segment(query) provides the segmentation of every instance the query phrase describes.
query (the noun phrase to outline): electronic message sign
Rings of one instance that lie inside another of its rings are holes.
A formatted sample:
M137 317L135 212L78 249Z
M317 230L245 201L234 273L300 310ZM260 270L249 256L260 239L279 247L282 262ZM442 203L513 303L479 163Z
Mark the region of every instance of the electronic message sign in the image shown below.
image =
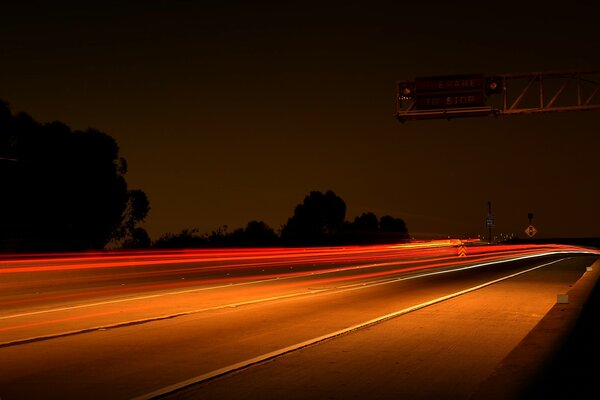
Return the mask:
M432 77L420 77L415 79L414 98L416 109L441 109L471 107L479 107L484 105L485 101L485 77L481 74L473 74L469 75L442 76Z

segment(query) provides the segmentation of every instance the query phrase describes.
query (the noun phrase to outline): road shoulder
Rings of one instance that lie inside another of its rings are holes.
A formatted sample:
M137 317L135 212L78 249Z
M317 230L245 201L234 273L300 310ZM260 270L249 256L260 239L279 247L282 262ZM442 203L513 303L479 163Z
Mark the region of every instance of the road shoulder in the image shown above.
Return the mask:
M588 397L598 371L589 360L597 360L600 353L600 344L596 338L600 337L600 329L591 318L599 313L600 305L600 258L591 265L591 270L586 271L567 293L569 303L563 304L557 302L526 337L509 354L497 367L491 376L483 382L473 396L471 400L488 399L577 398Z

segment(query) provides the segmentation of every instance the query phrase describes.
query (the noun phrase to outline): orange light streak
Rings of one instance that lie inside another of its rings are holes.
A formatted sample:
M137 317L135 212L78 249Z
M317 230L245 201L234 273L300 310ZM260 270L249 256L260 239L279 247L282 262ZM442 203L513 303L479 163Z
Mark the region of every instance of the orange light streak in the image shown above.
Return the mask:
M59 294L6 299L0 302L4 306L85 298L89 297L123 295L134 292L172 289L181 287L236 284L281 279L299 278L317 275L341 273L349 270L404 266L396 269L355 275L351 277L329 278L310 284L329 282L356 280L387 276L425 269L447 267L464 263L465 259L475 262L504 259L520 255L579 249L571 246L537 246L531 245L489 246L472 247L468 257L458 260L454 248L446 246L455 244L452 240L425 246L426 251L422 250L421 244L414 246L371 246L364 248L356 246L351 248L353 254L347 255L348 248L321 248L309 251L293 249L289 252L285 249L260 249L232 251L244 254L242 259L247 260L251 252L260 256L251 262L219 265L205 265L201 267L123 272L117 276L121 280L145 278L158 276L171 280L170 282L148 283L138 282L117 287L92 290L86 288L66 294ZM49 286L70 283L89 283L114 280L114 276L93 276L87 276L37 280L32 283ZM152 260L152 264L143 264L147 261L116 263L110 260L109 265L123 267L156 265L157 260ZM286 260L263 262L265 252L269 254L276 253L287 256ZM180 274L198 274L220 273L220 276L181 278ZM27 286L33 282L14 282L2 284L5 288ZM220 250L207 253L220 255L217 259L240 260L234 256L223 257L227 252ZM89 270L88 264L75 264L64 270ZM277 272L268 270L283 266L290 268ZM48 271L42 266L38 266L33 272ZM361 264L356 261L370 259L371 263ZM210 263L211 258L205 256L202 263ZM378 255L362 255L363 252L371 253L375 251ZM239 270L235 275L230 275L227 271ZM180 280L172 283L175 273ZM197 254L204 251L187 252L190 255ZM63 266L50 266L52 271ZM339 264L338 266L324 265L329 263ZM17 267L17 273L22 273L21 267ZM348 265L341 265L350 261L354 262ZM100 263L92 268L101 268ZM14 273L14 268L7 269ZM415 248L421 249L415 253ZM145 258L149 253L143 253ZM311 255L306 257L305 252Z

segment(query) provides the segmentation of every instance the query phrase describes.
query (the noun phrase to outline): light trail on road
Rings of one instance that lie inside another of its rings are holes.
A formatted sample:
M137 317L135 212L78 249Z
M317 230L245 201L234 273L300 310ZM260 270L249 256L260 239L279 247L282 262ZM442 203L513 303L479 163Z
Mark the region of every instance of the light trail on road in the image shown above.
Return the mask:
M188 288L196 286L218 286L331 275L331 277L318 280L318 284L327 284L354 279L360 280L428 269L449 267L466 262L475 262L521 256L527 254L542 254L552 252L581 251L571 246L544 246L522 245L470 246L467 257L457 257L456 247L462 243L456 239L395 245L334 247L330 248L289 249L273 248L264 249L192 250L161 252L114 252L105 254L93 253L89 255L27 256L21 255L12 259L5 256L0 263L0 273L3 277L0 287L5 295L0 295L0 313L13 307L85 299ZM336 277L332 275L354 270L352 277Z
M457 253L451 249L463 243L457 240L442 240L429 242L392 245L332 247L318 248L265 248L214 250L208 249L172 251L142 251L94 253L87 255L76 253L69 257L65 254L53 255L5 255L0 258L0 274L11 274L31 272L65 271L85 269L187 264L216 264L228 262L238 262L234 266L269 265L268 260L277 260L273 265L311 261L321 263L365 259L432 256ZM486 246L469 247L471 254L533 250L538 251L545 248L557 249L557 245L508 245ZM571 246L561 246L565 249L574 248ZM21 264L34 264L25 266Z
M413 310L436 299L447 299L470 288L479 288L547 266L556 265L582 254L599 255L600 251L561 245L489 245L450 240L391 245L308 248L212 249L165 251L103 252L80 254L26 254L0 257L0 356L8 357L27 371L29 367L21 362L23 353L35 358L38 349L54 349L53 343L89 343L106 348L94 354L97 365L105 363L105 351L121 360L122 341L132 341L127 348L142 346L138 357L163 357L178 365L195 365L175 361L178 353L162 349L176 331L183 343L195 343L186 349L201 356L207 351L214 356L200 371L188 371L163 381L158 387L175 383L265 354L265 350L293 348L298 344L363 325L382 316L399 315L397 310ZM66 361L75 354L78 345L58 349L53 359ZM143 375L151 373L144 365L135 362L128 366L127 355L120 366L125 371L145 371ZM50 376L55 373L37 363L36 374ZM0 367L0 372L12 374L6 382L22 381L22 377ZM241 343L229 348L240 340L255 343L246 351ZM213 353L214 341L224 335L218 351ZM205 337L205 344L197 344L197 335ZM130 393L151 392L141 387ZM61 366L54 362L59 368L69 370L71 363ZM571 267L569 277L578 275ZM467 253L464 257L461 247L466 246ZM174 342L164 349L173 348Z
M400 276L424 274L428 271L443 271L463 265L484 265L495 262L573 252L581 253L581 248L557 245L470 245L467 257L459 257L457 247L465 244L459 239L391 245L312 248L220 249L169 251L145 251L80 254L35 255L1 258L0 271L4 279L0 284L0 344L28 338L35 332L42 337L62 334L64 324L75 325L75 331L124 324L131 321L150 320L172 315L184 315L201 310L213 310L229 303L227 296L219 292L235 290L244 296L238 304L252 303L315 293L340 288L367 286L384 282L392 282ZM179 303L178 297L195 294L204 306L200 308ZM118 309L101 312L91 309L118 305ZM13 336L3 338L7 332L14 332Z

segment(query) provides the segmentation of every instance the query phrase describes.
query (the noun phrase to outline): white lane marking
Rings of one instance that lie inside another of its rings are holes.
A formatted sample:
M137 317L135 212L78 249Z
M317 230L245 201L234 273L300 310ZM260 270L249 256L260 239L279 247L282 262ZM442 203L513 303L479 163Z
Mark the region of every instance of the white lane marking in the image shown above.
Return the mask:
M174 291L142 296L131 297L119 299L77 305L61 307L51 309L35 311L23 313L0 316L0 320L56 312L106 305L156 298L174 295L186 294L210 290L257 284L281 280L285 280L308 277L314 275L316 272L307 272L285 277L280 277L244 282L230 283L222 285ZM368 268L380 266L382 263L371 263L362 265L347 268ZM340 271L331 270L316 273L320 275L329 274Z
M561 252L556 252L532 255L523 256L509 259L493 261L479 264L468 265L460 268L450 267L447 269L423 273L402 277L390 279L386 279L379 281L369 283L370 286L374 286L397 282L401 281L415 279L435 275L443 274L478 268L498 264L519 261L531 258L536 258L549 255L570 254L575 253L570 251L563 251ZM364 285L364 283L349 284L351 285L340 286L337 288L345 288L360 287Z
M198 384L206 381L238 371L263 362L327 340L395 318L418 310L480 289L491 285L535 270L565 260L565 258L547 263L478 285L444 296L394 312L349 327L280 349L209 372L181 382L165 387L143 395L136 397L130 400L146 400L155 399L176 392L192 385Z
M277 281L300 278L314 275L314 272L300 274L286 277L279 277L248 282L232 283L223 285L199 288L168 292L149 295L132 297L91 303L61 307L50 309L0 316L0 320L10 319L35 315L93 307L156 298L174 295L193 293L203 291L219 289ZM451 269L440 271L430 272L392 280L386 282L390 283L403 280L416 278L455 271L482 267L484 266L521 260L531 258L552 255L579 253L588 254L588 252L582 251L556 251L505 259L496 261L468 266L456 269ZM382 263L372 263L356 266L348 267L347 270L360 268L360 269L380 266ZM323 275L338 272L334 270L317 273ZM365 286L363 283L357 285ZM385 282L380 283L385 285ZM351 287L351 284L346 287ZM344 288L344 285L339 288Z
M251 300L243 302L227 304L180 312L179 313L167 314L154 317L126 321L99 326L85 328L69 331L31 337L18 339L5 342L0 342L0 348L57 338L96 331L100 331L122 327L169 319L208 311L212 311L229 308L236 308L240 306L254 304L264 302L289 298L322 292L327 289L313 290L307 292L303 292L266 298Z

